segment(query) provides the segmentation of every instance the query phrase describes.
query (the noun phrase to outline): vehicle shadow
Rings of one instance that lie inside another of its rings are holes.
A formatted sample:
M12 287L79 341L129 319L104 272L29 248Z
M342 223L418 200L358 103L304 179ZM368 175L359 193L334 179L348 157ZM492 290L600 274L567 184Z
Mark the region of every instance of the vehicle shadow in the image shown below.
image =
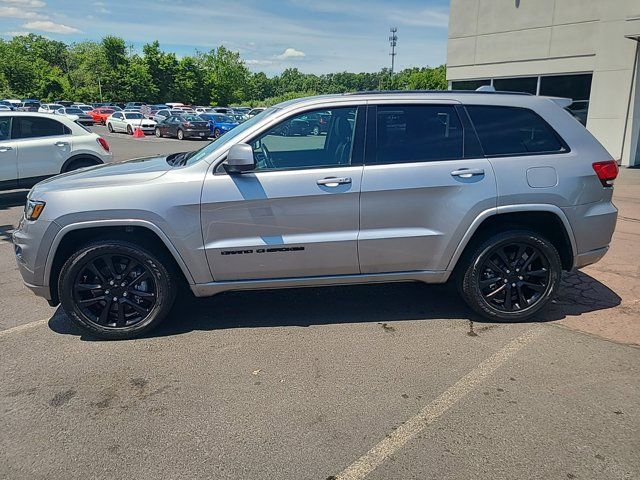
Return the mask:
M291 326L304 327L314 325L413 320L461 319L469 321L473 332L473 322L488 323L465 306L452 285L426 285L418 283L392 283L386 284L362 285L237 292L226 292L210 298L196 298L188 293L181 294L178 299L168 319L157 329L147 334L146 338L177 335L197 330ZM581 272L573 272L565 275L559 295L550 307L532 322L547 322L595 311L612 308L620 304L621 298L613 291L593 278ZM49 321L49 328L60 334L80 335L81 340L95 340L74 326L60 307Z

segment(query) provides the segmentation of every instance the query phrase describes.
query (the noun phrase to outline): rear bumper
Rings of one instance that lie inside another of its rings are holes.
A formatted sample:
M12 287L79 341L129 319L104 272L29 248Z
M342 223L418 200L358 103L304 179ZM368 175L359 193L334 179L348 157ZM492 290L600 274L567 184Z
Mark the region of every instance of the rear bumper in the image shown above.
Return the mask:
M578 269L595 263L602 259L609 249L609 245L605 247L601 248L590 251L576 255L574 262L574 268Z
M209 129L203 130L193 130L185 129L187 130L183 130L184 136L187 137L207 138L210 134L210 133Z
M562 209L570 223L575 241L574 268L580 268L598 261L605 255L608 250L616 224L618 211L611 202L596 202Z

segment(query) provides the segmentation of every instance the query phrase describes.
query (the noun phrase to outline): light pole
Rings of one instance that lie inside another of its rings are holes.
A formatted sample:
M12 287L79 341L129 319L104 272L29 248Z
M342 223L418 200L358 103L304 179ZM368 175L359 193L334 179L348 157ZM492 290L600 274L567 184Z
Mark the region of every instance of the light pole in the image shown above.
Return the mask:
M393 76L394 70L396 51L397 42L398 38L396 34L398 29L397 27L391 27L390 30L391 36L390 34L389 39L391 50L390 54L391 58L391 76Z

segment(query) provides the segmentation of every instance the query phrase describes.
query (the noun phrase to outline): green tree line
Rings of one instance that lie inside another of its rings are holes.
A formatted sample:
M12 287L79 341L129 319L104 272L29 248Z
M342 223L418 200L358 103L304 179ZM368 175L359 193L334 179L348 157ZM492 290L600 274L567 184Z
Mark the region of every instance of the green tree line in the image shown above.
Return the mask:
M0 39L0 98L34 98L47 101L66 100L90 102L103 101L108 102L141 101L151 103L174 101L190 104L234 105L268 105L289 99L308 95L384 89L446 89L445 66L404 69L391 76L388 69L370 73L358 73L342 72L319 75L302 73L296 68L288 68L279 75L269 77L264 72L251 73L238 53L221 46L206 52L198 52L192 56L177 57L174 53L164 52L157 41L144 45L141 54L134 52L121 37L106 36L100 42L90 41L68 44L33 34L16 36L9 40Z

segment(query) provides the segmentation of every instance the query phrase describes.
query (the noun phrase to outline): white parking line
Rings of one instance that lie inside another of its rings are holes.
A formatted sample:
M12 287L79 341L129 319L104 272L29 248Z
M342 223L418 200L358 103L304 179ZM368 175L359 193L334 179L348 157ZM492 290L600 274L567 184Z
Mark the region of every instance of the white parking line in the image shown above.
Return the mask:
M429 404L422 409L418 414L411 418L335 477L336 480L359 480L364 478L384 462L390 456L425 429L459 401L471 392L478 384L504 364L510 357L539 336L542 332L542 327L538 326L512 341L490 357L485 360Z
M30 330L38 326L48 322L48 318L43 320L39 320L25 324L16 326L5 330L0 330L0 338L7 336L13 333L17 333Z

